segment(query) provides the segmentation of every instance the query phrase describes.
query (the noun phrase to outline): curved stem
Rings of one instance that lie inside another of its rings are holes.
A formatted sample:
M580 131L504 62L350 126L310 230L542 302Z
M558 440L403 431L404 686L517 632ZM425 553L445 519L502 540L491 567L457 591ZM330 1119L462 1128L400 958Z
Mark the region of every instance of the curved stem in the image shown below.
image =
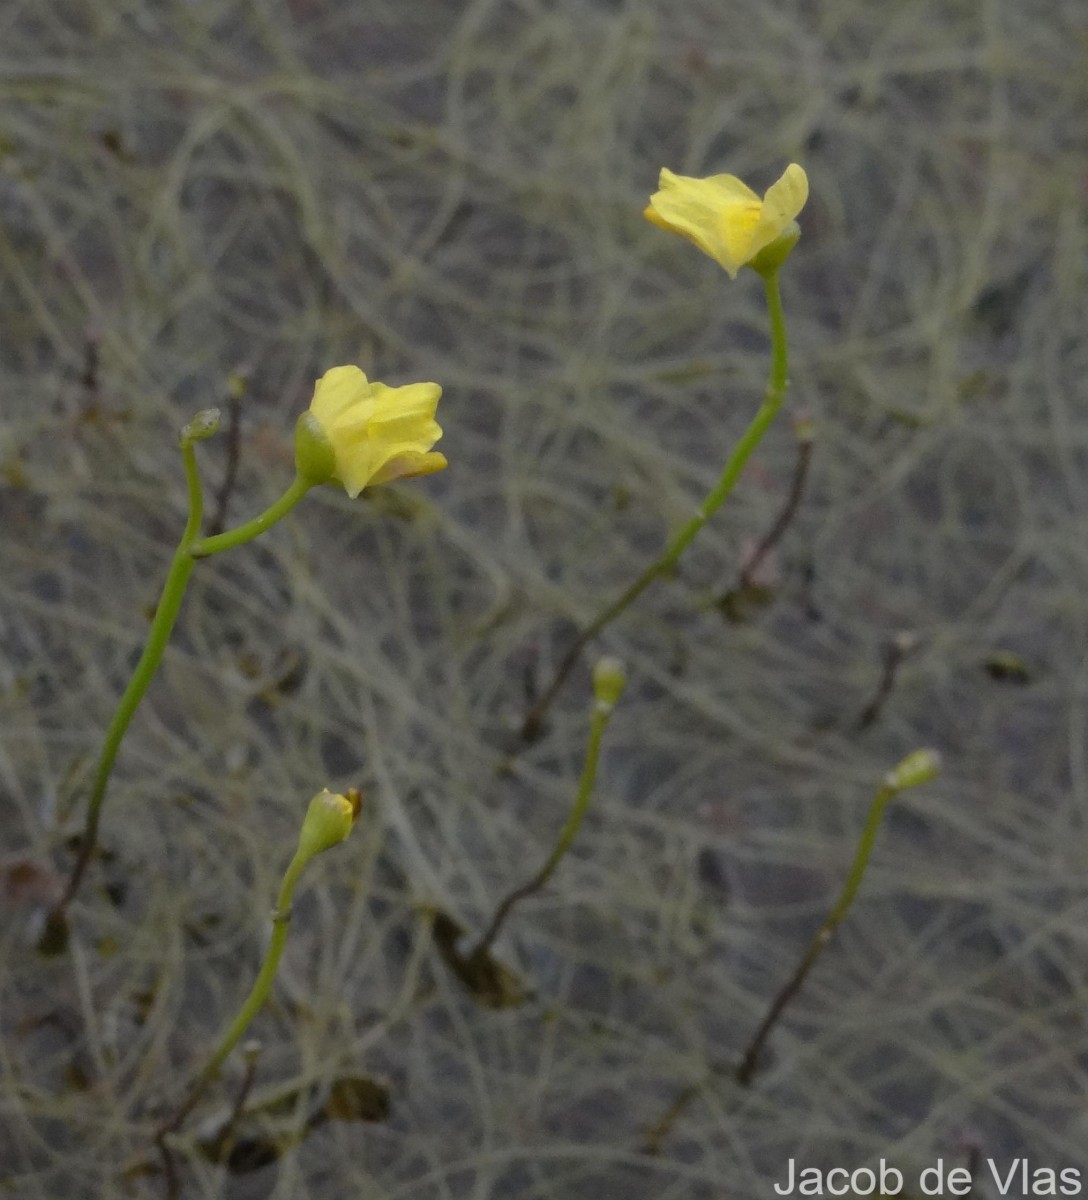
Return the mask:
M732 492L746 464L781 408L788 385L788 343L777 272L773 271L763 276L771 328L772 356L768 384L763 403L727 459L718 482L699 506L694 517L681 528L658 559L651 563L626 591L608 606L579 634L563 659L552 681L527 714L522 729L522 737L529 741L538 736L548 710L578 661L585 646L630 605L657 577L669 574L686 548Z
M46 944L63 944L64 937L57 932L66 928L65 911L78 890L96 846L101 813L108 783L121 743L133 716L158 668L178 615L186 587L196 560L250 541L288 513L302 498L312 485L296 477L285 493L261 515L233 530L212 537L198 538L203 517L203 495L192 441L183 436L181 449L188 486L189 512L185 528L172 560L145 647L108 727L96 771L78 854L62 898L53 910L47 923L49 935Z
M203 497L193 446L184 442L181 447L189 493L189 515L182 537L174 554L143 652L108 727L99 759L78 854L69 880L56 911L63 912L76 894L96 844L101 811L109 779L124 734L158 667L178 614L188 580L194 565L190 548L200 529L203 512Z
M810 423L806 423L804 431L798 434L798 447L796 464L787 499L769 529L763 536L745 563L741 572L738 586L740 590L751 588L755 582L760 566L784 535L799 508L812 457L813 443Z
M749 1085L764 1044L791 999L796 995L818 958L845 917L859 889L868 866L885 809L891 800L905 790L929 782L940 773L940 757L933 749L918 749L909 754L884 777L873 798L846 882L835 904L815 935L793 974L775 998L735 1071L736 1081L743 1086ZM645 1131L644 1152L658 1154L664 1139L699 1092L726 1069L713 1064L702 1080L687 1086L657 1121Z
M256 1015L267 1001L286 943L292 912L293 893L301 872L313 856L313 851L305 851L300 847L295 853L284 875L273 914L273 929L264 961L247 997L194 1082L187 1098L174 1115L156 1132L155 1141L161 1146L166 1135L177 1130L193 1110L231 1051L237 1044Z
M809 973L845 916L859 888L870 859L876 838L887 804L900 790L886 781L878 790L870 807L867 821L856 850L854 859L844 887L836 903L816 933L793 974L774 999L765 1017L750 1042L736 1073L737 1081L745 1087L749 1084L766 1041L788 1004L799 991Z
M586 814L592 797L603 735L614 707L611 703L597 700L592 715L586 757L574 805L547 860L531 879L511 892L499 905L488 927L473 950L466 957L466 961L478 960L487 954L515 904L537 891L545 885L572 844Z
M193 559L203 558L246 543L254 539L282 518L296 506L313 485L296 476L289 488L263 513L240 526L226 532L194 541L188 549Z

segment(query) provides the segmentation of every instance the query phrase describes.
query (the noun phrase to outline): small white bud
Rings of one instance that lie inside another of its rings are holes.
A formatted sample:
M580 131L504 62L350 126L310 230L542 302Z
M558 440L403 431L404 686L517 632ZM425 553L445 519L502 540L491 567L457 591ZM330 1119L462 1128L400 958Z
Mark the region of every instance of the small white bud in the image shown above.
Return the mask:
M939 774L941 767L940 757L936 751L928 749L921 749L913 752L907 756L885 776L885 787L897 792L920 785L933 779Z

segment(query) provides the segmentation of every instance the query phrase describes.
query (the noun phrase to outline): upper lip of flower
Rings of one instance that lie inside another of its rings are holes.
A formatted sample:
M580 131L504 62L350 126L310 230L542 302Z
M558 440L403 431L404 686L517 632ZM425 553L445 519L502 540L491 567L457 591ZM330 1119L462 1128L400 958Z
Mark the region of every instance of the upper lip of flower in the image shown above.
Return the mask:
M722 265L732 278L763 249L787 230L803 207L808 197L808 176L799 165L791 163L780 178L769 187L763 199L735 175L720 175L698 178L677 175L666 168L661 170L658 191L653 194L644 214L653 223L687 238Z

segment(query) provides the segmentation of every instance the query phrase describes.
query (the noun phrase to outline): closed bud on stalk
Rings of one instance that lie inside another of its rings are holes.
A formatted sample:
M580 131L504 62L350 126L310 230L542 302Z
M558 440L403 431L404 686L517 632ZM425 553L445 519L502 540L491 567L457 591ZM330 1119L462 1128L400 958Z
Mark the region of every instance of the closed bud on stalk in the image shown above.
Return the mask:
M902 761L885 776L885 787L893 791L897 792L929 782L940 773L941 763L938 753L930 749L919 749L906 756Z
M348 837L354 825L361 807L361 794L355 789L349 789L347 795L333 793L326 788L316 795L311 801L302 825L299 841L299 851L304 857L309 858L340 843Z
M598 660L593 669L593 690L598 705L609 710L613 708L619 699L626 685L626 673L623 663L615 657L607 656Z

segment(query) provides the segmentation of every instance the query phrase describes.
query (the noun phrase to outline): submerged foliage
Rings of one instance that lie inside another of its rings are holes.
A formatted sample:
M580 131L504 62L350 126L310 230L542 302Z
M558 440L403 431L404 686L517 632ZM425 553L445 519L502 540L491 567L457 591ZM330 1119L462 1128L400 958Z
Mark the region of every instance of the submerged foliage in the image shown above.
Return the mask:
M15 5L5 12L0 147L0 818L5 909L0 975L0 1164L14 1195L162 1196L145 1144L172 1090L238 1009L263 955L269 903L298 822L298 796L360 786L368 820L307 875L274 993L256 1024L263 1048L239 1131L262 1174L223 1182L227 1148L189 1165L192 1194L524 1198L757 1196L793 1156L816 1168L888 1158L908 1173L939 1158L1080 1162L1084 1140L1082 667L1088 641L1085 541L1085 83L1080 1L815 5L611 3L136 3ZM691 553L601 639L630 680L603 747L593 807L550 887L524 902L493 952L533 998L497 1013L474 1003L435 945L436 923L477 934L496 904L548 855L583 766L589 666L573 674L539 741L522 750L516 727L578 629L685 524L762 399L768 347L761 291L649 227L639 214L664 162L694 179L733 170L760 196L788 161L803 162L813 189L781 286L790 321L792 387L782 417L805 414L816 426L805 493L758 580L765 602L726 622L715 604L787 502L798 454L788 419L780 419ZM99 737L139 651L187 504L173 433L200 408L221 408L221 433L202 445L209 525L229 529L272 501L293 467L292 425L328 363L356 363L369 379L440 380L448 472L349 498L326 486L253 546L202 562L111 783L112 819L73 915L72 955L45 963L32 948L77 836ZM942 778L890 807L857 904L773 1033L751 1090L705 1081L707 1065L733 1064L838 893L875 779L922 744L942 751ZM365 1124L328 1115L337 1081L361 1079L379 1098ZM645 1130L687 1086L696 1094L655 1157L638 1155ZM245 1079L245 1063L228 1060L215 1096L227 1114ZM888 648L909 643L886 690Z

